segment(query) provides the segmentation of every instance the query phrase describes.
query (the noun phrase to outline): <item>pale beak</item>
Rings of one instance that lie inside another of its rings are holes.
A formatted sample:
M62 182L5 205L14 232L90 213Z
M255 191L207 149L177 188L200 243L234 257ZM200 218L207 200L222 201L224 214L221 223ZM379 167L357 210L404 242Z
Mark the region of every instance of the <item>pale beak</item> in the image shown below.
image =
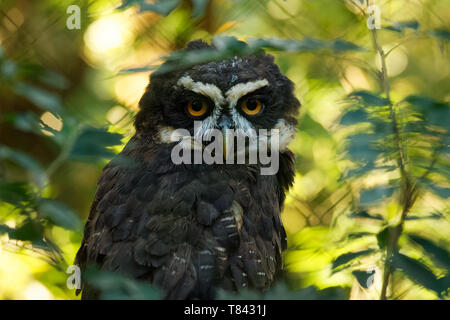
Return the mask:
M219 120L218 125L220 128L222 133L223 143L223 157L226 161L228 153L228 148L226 147L232 145L229 140L233 138L233 134L227 129L231 129L233 123L232 122L230 118L226 115L222 115Z

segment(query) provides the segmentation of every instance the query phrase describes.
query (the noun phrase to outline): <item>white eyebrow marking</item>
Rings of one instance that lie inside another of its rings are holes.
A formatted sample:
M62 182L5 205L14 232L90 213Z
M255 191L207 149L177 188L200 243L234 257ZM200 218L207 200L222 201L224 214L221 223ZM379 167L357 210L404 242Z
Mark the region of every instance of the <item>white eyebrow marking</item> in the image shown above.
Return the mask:
M245 95L261 88L269 85L269 83L267 79L263 79L263 80L252 81L244 83L240 83L230 88L226 93L227 101L228 101L231 108L235 107L235 106L237 102L241 97Z
M189 75L185 75L178 80L177 85L179 86L183 86L184 88L203 95L209 97L214 103L214 109L211 115L204 119L200 128L194 133L194 137L198 139L204 135L208 138L211 134L211 129L214 129L220 116L223 103L224 105L225 99L221 90L213 84L207 83L206 84L199 81L194 81Z
M195 81L189 76L187 75L182 77L178 80L177 85L182 86L187 89L200 94L207 96L213 100L216 106L220 106L225 100L220 89L216 86L212 84L208 83L206 84L199 81Z
M226 93L226 98L229 106L230 113L235 124L236 128L242 129L245 132L249 134L247 135L251 138L253 137L252 130L250 130L255 128L246 118L240 115L236 109L236 105L239 99L247 94L252 92L261 88L269 85L267 78L262 80L252 81L244 83L240 83L230 88Z

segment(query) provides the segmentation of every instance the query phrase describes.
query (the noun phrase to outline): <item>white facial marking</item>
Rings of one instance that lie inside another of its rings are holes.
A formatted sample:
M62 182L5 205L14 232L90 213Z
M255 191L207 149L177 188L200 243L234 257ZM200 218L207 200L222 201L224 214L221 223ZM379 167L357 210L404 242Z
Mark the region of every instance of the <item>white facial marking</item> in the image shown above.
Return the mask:
M201 139L205 136L207 141L212 132L217 126L217 122L221 114L222 108L226 104L229 109L235 128L242 134L251 138L256 138L254 127L246 118L239 113L236 107L238 100L244 96L259 89L269 85L268 79L245 82L247 83L240 83L231 87L225 94L225 97L220 89L213 84L203 83L199 81L194 81L189 75L185 75L177 81L177 86L181 86L196 93L209 97L214 103L214 109L211 115L203 120L201 126L194 128L194 139ZM279 140L279 151L285 150L290 142L295 138L296 132L296 127L288 123L283 119L279 119L273 129L278 129L280 133ZM174 142L174 137L171 137L171 133L176 129L167 127L160 130L160 140L164 143ZM188 142L184 140L183 144L187 147ZM178 141L183 140L182 137L176 137Z
M237 102L239 99L247 94L269 85L269 82L265 79L262 80L252 81L244 83L240 83L230 88L226 93L226 98L228 103L231 108L235 107Z
M210 98L214 103L214 109L211 115L206 118L202 121L202 126L194 131L194 136L201 139L202 136L209 136L211 131L211 130L215 128L221 112L225 99L221 91L218 87L213 84L206 84L199 81L194 81L190 76L186 75L178 79L177 85L194 92L201 94Z
M281 152L286 150L290 142L295 139L297 130L295 126L289 123L284 119L279 119L275 126L274 125L273 129L278 129L280 134L279 139L279 149Z
M191 77L186 75L180 78L177 83L178 86L182 86L187 89L197 93L201 94L210 98L214 102L217 107L224 103L225 100L222 94L222 92L218 87L214 85L209 83L205 84L199 81L198 82L194 81Z
M262 80L252 81L244 83L240 83L230 88L226 93L226 99L228 103L230 112L234 123L236 128L244 130L246 132L252 132L249 130L254 128L252 124L236 110L236 105L239 99L247 94L269 85L267 78ZM251 133L249 136L251 137Z

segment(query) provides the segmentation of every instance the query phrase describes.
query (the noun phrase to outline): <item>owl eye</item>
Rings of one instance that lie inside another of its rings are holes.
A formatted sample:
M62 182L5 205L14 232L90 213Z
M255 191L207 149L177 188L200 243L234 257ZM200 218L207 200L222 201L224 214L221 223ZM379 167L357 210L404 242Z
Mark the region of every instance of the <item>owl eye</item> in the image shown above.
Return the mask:
M186 110L189 115L193 117L201 117L207 113L208 109L208 105L206 101L197 100L197 99L195 100L189 101L187 105L186 106Z
M263 109L263 103L259 100L255 98L251 98L244 100L241 104L241 110L246 114L250 116L255 116L261 113Z

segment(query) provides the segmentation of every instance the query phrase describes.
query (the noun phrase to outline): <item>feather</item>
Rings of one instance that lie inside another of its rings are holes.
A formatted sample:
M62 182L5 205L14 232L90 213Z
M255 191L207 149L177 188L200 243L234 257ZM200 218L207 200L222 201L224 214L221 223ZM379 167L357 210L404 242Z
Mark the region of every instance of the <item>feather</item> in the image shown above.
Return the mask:
M204 201L200 201L197 206L197 218L199 222L205 225L210 226L214 220L218 217L220 213L219 212L213 205Z

